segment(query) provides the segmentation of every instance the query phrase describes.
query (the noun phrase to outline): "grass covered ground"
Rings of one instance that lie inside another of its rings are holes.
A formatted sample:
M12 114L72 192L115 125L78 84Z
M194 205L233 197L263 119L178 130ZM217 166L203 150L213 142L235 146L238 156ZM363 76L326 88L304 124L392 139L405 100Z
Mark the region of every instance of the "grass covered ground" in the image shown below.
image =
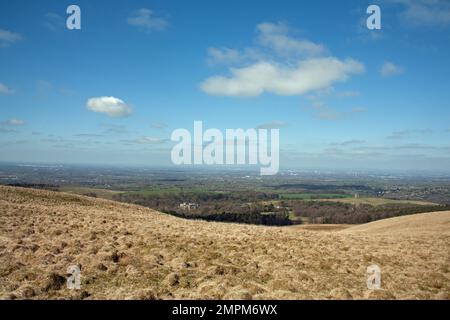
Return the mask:
M50 191L5 187L0 187L0 296L7 299L214 299L450 299L450 211L401 217L335 231L324 232L293 227L268 227L219 223L181 219L138 206ZM65 286L66 268L73 264L81 265L82 289L78 291L68 290ZM368 290L366 286L366 268L372 264L380 265L382 272L382 290Z

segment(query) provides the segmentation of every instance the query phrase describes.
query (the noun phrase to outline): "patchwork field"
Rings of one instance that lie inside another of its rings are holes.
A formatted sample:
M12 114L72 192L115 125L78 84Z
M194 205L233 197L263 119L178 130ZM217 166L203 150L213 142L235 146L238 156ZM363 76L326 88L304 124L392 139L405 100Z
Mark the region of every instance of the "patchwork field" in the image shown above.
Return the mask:
M284 200L315 200L315 199L320 200L339 199L345 199L350 198L353 196L346 194L321 194L301 193L280 193L280 198Z
M328 201L346 203L354 205L358 205L365 204L375 206L394 204L408 204L422 206L438 205L436 203L423 201L405 200L398 200L382 198L366 197L355 198L353 197L348 197L346 198L336 198L322 199L319 201ZM312 199L312 201L317 201L319 200Z
M0 186L0 295L5 299L261 299L450 299L450 212L446 211L393 218L343 229L338 227L324 231L292 227L268 227L185 220L157 212L143 207L63 193ZM371 263L380 266L382 273L382 290L368 290L366 286L366 269ZM68 290L65 283L67 267L75 264L81 267L82 290Z

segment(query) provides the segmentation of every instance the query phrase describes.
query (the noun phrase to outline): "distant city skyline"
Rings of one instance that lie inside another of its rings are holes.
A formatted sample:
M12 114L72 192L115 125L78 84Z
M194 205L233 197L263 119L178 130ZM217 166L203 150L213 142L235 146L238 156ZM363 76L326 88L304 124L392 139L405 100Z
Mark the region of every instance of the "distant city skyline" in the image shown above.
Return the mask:
M450 3L442 0L326 1L103 1L31 1L0 2L0 162L49 163L149 166L170 166L171 132L178 128L192 129L194 121L199 120L208 128L251 128L280 129L280 169L297 168L407 170L450 171L450 59ZM382 12L382 30L368 30L366 26L366 7L371 4L379 5ZM81 30L67 30L66 25L66 9L71 3L81 7Z

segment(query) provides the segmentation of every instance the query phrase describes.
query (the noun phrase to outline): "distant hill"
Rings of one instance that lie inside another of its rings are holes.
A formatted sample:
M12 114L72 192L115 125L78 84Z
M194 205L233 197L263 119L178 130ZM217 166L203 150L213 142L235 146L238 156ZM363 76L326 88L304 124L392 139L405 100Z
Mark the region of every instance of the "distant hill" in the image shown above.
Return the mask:
M431 213L387 219L338 231L314 231L290 227L267 227L180 219L143 207L106 200L49 191L0 186L0 297L7 299L130 299L202 299L206 298L229 299L450 299L450 212ZM373 291L366 288L366 268L373 263L379 265L382 271L382 290ZM66 270L69 265L80 265L82 278L81 290L72 291L66 288Z
M450 236L450 211L442 211L440 212L436 212L410 215L385 219L357 226L351 227L341 232L344 233L355 233L378 234L392 234L399 235L399 234L412 236L421 235L431 235Z

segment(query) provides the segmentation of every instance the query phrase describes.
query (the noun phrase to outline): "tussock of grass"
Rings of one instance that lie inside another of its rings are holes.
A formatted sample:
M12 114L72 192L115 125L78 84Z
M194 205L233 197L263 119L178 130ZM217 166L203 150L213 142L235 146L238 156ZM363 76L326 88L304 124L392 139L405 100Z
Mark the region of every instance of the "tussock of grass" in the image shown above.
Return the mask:
M138 206L54 192L7 187L0 187L0 296L9 299L280 299L448 299L450 290L450 212L441 212L389 219L338 231L312 231L289 227L285 228L216 223L180 219ZM369 291L366 286L366 267L375 263L382 268L382 291ZM82 289L74 292L67 289L64 280L67 267L73 264L81 265Z

